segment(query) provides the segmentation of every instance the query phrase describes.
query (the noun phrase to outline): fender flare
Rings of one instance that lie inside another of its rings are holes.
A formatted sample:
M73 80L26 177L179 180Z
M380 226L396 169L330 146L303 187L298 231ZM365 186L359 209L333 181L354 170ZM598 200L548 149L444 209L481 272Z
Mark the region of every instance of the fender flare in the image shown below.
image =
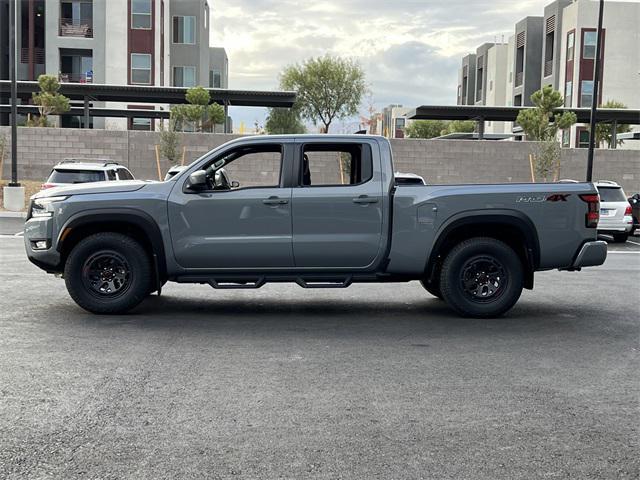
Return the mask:
M519 211L507 209L492 209L490 210L480 209L462 212L452 216L445 221L438 230L435 241L427 262L426 271L430 274L436 259L441 249L447 238L455 229L468 225L493 223L517 228L523 233L529 266L532 271L536 270L540 263L540 249L539 240L536 227L529 217L525 214Z
M160 277L165 278L167 273L167 269L164 244L162 235L159 227L154 219L147 213L136 209L126 208L109 208L105 209L89 209L75 214L67 220L59 231L56 243L56 249L59 253L63 244L63 235L66 230L88 225L104 223L107 217L109 223L119 223L128 224L141 229L147 237L151 245L153 260L157 267L157 273Z

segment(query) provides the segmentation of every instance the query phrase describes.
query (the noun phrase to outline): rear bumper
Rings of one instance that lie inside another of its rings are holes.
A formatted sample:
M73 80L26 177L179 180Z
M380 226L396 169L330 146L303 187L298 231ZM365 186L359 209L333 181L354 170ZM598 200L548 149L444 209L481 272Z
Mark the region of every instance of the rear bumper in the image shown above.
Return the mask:
M602 265L605 261L607 257L607 243L604 241L591 241L584 243L578 252L571 268L577 268Z

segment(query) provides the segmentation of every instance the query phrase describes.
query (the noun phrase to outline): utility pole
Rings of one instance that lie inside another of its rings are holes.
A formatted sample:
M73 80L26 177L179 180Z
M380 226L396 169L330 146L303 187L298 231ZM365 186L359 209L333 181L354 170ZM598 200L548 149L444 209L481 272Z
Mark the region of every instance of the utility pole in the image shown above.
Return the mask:
M593 86L593 94L591 110L590 125L590 133L588 154L587 175L586 181L592 182L594 156L596 135L596 116L599 99L601 67L602 30L603 24L604 0L600 0L597 36L596 53Z
M16 0L9 0L9 21L10 25L9 42L9 65L11 84L11 109L10 113L11 131L11 181L8 186L19 186L17 178L17 94L16 71L16 23L15 19L16 15Z

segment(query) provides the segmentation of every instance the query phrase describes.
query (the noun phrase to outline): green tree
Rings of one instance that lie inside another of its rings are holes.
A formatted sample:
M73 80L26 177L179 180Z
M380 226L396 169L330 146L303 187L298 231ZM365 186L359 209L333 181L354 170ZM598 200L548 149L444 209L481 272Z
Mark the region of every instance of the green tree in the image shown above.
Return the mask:
M351 60L326 55L322 57L310 59L301 64L288 66L281 75L281 88L288 90L293 90L297 92L297 106L300 110L301 116L311 121L315 125L322 123L324 133L328 133L333 120L349 117L357 114L360 103L366 91L365 75L363 70L359 64Z
M443 131L447 129L447 122L440 120L417 120L408 124L404 131L409 138L417 138L428 139L440 136Z
M596 123L596 144L599 145L606 144L608 148L612 148L613 134L613 125L606 123ZM599 108L622 109L627 109L626 105L615 100L609 100ZM616 128L617 134L629 132L631 129L630 125L624 124L618 124ZM625 141L619 138L617 141L617 145L622 145Z
M567 112L554 114L554 110L564 106L564 99L561 93L555 90L550 86L546 86L530 95L534 108L520 111L516 121L522 128L529 140L538 142L532 154L534 169L536 176L546 181L553 177L557 177L560 169L560 146L555 137L560 129L570 128L578 120L574 112Z
M166 128L163 121L160 122L160 147L159 145L160 154L166 158L172 165L176 165L178 161L181 140L179 132L176 129L176 123L175 119L169 119L168 125Z
M188 103L181 105L176 105L171 108L171 118L174 120L176 129L180 130L184 130L186 123L190 124L191 130L199 132L211 132L216 124L224 123L225 119L224 110L222 106L216 103L211 103L209 91L199 85L188 89L185 98Z
M442 135L454 133L474 133L476 126L476 122L471 120L455 120L447 123L447 127L442 131Z
M295 109L279 108L271 108L265 123L265 128L268 134L301 134L306 133L306 128L301 120L299 112Z
M48 115L57 115L69 111L70 108L69 99L63 95L59 94L60 85L57 78L51 75L39 75L38 80L40 91L32 95L34 104L38 106L39 116L34 119L29 119L28 126L39 126L44 127L49 126Z

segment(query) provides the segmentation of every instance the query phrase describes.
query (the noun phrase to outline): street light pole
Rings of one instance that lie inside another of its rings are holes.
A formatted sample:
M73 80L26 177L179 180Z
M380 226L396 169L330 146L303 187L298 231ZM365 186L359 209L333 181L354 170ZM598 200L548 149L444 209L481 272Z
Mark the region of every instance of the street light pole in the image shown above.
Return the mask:
M9 0L9 19L10 27L9 38L10 42L9 49L9 55L11 86L11 110L10 114L11 128L11 181L8 186L20 186L17 177L17 94L16 71L16 0Z
M593 84L593 93L591 109L589 147L588 153L587 176L586 181L592 182L594 157L596 134L596 119L597 107L599 100L601 61L602 33L604 6L604 0L600 0L597 36L596 53Z

